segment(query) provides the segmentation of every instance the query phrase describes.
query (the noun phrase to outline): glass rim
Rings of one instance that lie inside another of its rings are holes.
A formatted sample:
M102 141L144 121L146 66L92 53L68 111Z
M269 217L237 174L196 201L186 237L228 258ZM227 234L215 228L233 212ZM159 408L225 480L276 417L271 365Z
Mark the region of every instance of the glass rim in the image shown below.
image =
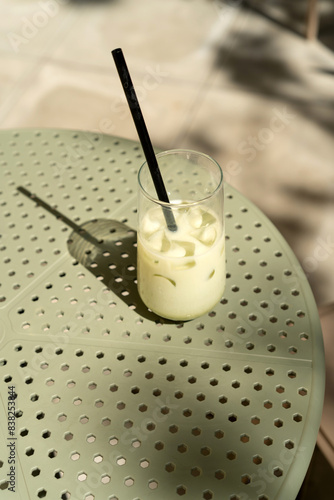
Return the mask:
M223 171L221 167L218 162L209 155L205 153L194 150L188 149L181 149L172 149L156 153L155 155L157 159L172 154L189 154L200 156L205 158L215 165L218 169L220 176L215 189L209 195L199 199L195 201L190 201L182 203L167 202L163 201L156 197L151 196L146 190L142 184L140 177L141 173L146 165L148 168L148 162L145 160L143 164L140 167L137 176L140 189L144 196L149 200L164 207L183 207L200 204L210 199L220 190L223 185L224 178Z

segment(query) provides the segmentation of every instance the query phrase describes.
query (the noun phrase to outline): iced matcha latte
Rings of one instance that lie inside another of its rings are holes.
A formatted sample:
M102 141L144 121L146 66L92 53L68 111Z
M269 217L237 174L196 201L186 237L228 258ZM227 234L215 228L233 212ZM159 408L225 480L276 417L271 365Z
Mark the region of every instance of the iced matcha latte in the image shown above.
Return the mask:
M138 268L138 289L143 302L154 312L160 316L175 320L187 320L201 315L211 310L221 297L225 286L225 245L223 215L223 192L222 173L218 164L208 156L188 150L175 150L158 154L157 159L169 196L170 204L165 204L157 200L146 163L142 166L139 175L139 185ZM174 232L166 226L166 210L172 210L177 228Z

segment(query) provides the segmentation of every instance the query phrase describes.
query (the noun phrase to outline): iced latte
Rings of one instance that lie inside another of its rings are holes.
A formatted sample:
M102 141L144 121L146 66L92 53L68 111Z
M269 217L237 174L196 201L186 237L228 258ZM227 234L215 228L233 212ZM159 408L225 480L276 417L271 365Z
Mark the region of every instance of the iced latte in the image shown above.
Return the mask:
M192 151L174 150L157 155L159 166L169 194L170 204L166 205L156 200L149 176L143 164L139 174L140 193L139 198L138 254L137 264L139 293L144 303L154 312L160 316L174 320L188 320L209 312L220 299L225 289L225 245L223 215L223 194L222 175L220 167L209 157ZM172 211L176 225L176 230L172 231L167 227L165 214L167 209Z

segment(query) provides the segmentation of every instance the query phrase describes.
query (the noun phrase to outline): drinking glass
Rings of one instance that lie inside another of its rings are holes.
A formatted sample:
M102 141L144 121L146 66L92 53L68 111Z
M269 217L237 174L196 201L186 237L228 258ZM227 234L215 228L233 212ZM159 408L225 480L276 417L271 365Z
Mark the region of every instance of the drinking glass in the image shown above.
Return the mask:
M223 173L218 163L209 156L203 153L189 150L176 149L158 153L156 157L169 199L169 203L160 201L157 196L147 162L142 165L138 174L138 218L137 251L138 290L141 298L148 308L160 316L173 320L189 320L209 312L221 298L225 288L225 242L224 219L224 196ZM170 212L175 217L176 231L169 230L166 221L170 220Z

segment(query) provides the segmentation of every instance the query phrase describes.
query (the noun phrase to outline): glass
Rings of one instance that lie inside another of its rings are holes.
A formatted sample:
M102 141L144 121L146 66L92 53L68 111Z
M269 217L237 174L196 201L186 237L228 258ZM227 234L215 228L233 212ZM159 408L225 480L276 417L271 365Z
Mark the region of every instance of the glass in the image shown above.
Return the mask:
M204 153L188 150L170 150L156 155L161 173L169 198L170 204L158 200L149 169L146 162L141 166L138 176L139 184L137 250L138 292L145 305L159 316L174 320L189 320L210 311L221 298L225 288L225 253L223 173L218 163ZM173 212L177 227L176 231L169 230L166 223L168 210Z

